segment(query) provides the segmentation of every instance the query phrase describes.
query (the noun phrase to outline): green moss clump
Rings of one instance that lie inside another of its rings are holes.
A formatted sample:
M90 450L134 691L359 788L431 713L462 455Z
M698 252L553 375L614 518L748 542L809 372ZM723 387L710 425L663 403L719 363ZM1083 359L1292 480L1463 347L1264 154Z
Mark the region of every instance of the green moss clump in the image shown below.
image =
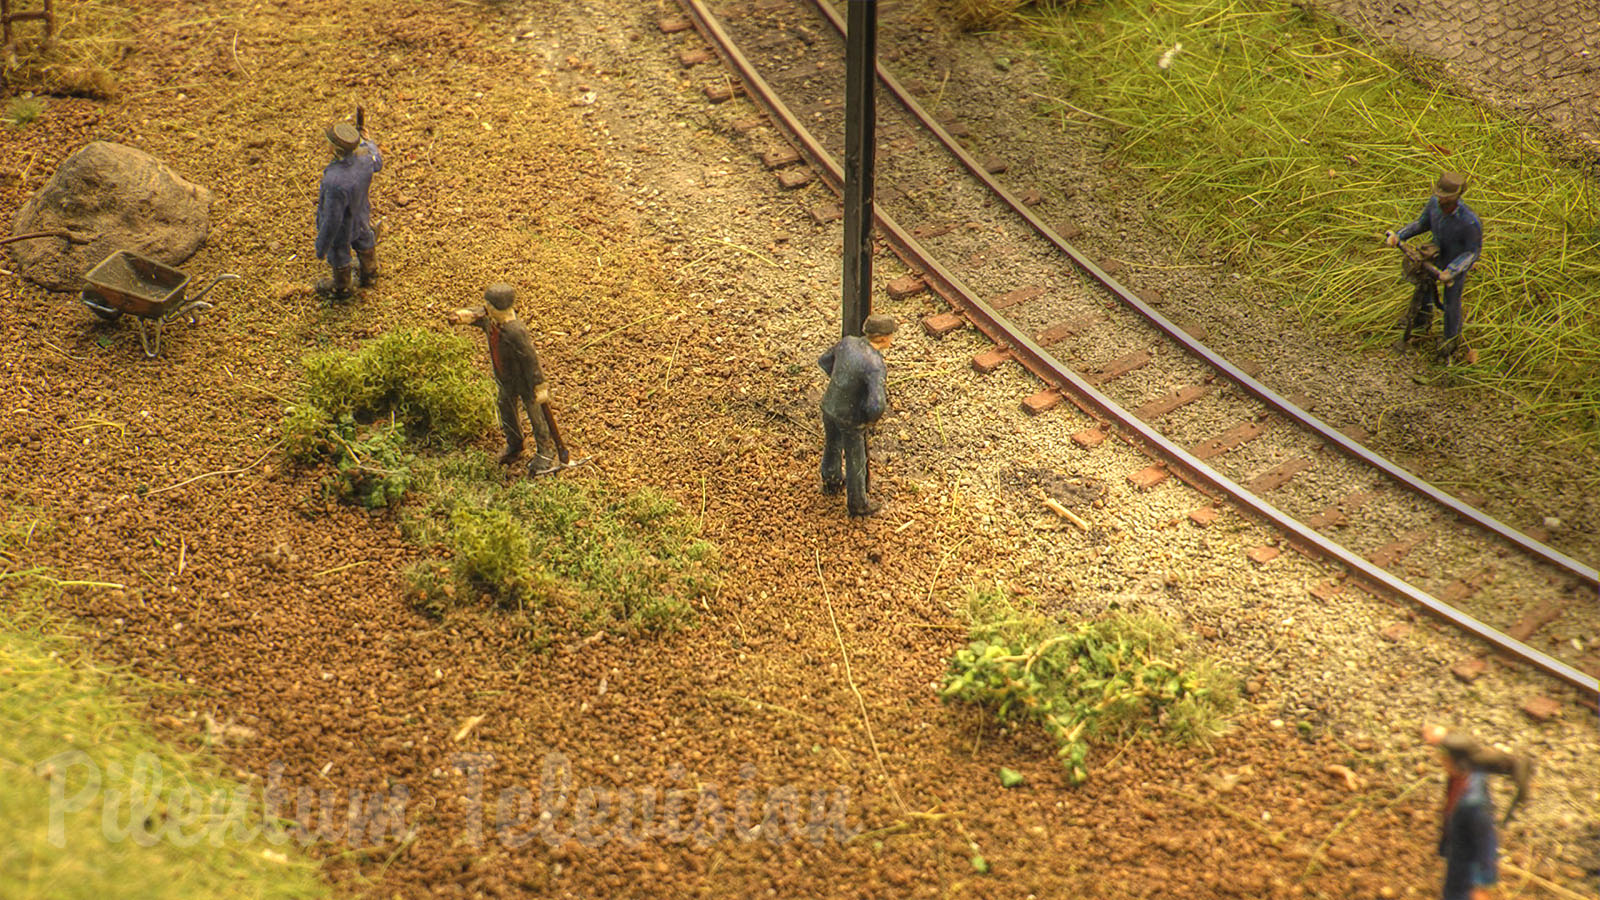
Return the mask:
M698 538L698 523L683 515L674 501L650 488L622 495L600 482L568 478L519 481L505 488L481 477L476 462L457 461L430 473L427 492L435 501L407 524L415 541L440 548L440 555L414 567L407 578L414 603L433 614L479 598L541 618L546 623L593 631L668 631L693 618L693 602L709 596L716 588L717 552L711 544Z
M333 470L322 482L324 494L374 509L396 506L410 487L413 456L405 451L408 438L424 442L463 441L480 435L491 424L491 386L474 366L471 343L461 337L418 329L391 332L353 352L341 350L312 354L303 361L307 382L303 400L286 410L282 424L285 457L305 467L328 463Z
M403 424L410 435L444 441L463 441L477 437L492 424L492 387L476 367L471 342L464 337L421 329L406 329L389 333L354 352L338 350L311 355L302 362L307 376L306 402L334 419L347 415L361 423L388 416Z

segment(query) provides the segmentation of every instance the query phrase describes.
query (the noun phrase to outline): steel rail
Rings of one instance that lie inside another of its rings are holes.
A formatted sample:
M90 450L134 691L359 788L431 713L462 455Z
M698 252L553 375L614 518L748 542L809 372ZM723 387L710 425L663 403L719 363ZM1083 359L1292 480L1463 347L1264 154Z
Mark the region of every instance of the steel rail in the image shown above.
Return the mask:
M1495 534L1600 589L1600 571L1533 538L1444 491L1349 437L1249 375L1161 314L1063 238L993 176L907 92L898 80L879 62L878 76L899 102L1000 199L1095 280L1180 345L1249 391L1258 399L1351 456L1379 470L1407 488L1453 511L1457 515ZM843 36L846 26L827 0L809 0Z
M1015 357L1049 385L1070 390L1078 404L1097 411L1137 437L1159 457L1177 463L1192 480L1211 487L1258 514L1302 546L1345 565L1371 584L1408 599L1458 628L1563 681L1591 694L1600 693L1600 681L1454 608L1311 529L1245 489L1154 430L1092 386L1026 335L1017 331L933 257L881 207L874 216L885 237L907 263L922 269L946 300L964 309L988 338L1010 346ZM843 176L839 164L778 97L700 0L680 0L707 37L745 82L750 92L791 135L834 190L843 191Z

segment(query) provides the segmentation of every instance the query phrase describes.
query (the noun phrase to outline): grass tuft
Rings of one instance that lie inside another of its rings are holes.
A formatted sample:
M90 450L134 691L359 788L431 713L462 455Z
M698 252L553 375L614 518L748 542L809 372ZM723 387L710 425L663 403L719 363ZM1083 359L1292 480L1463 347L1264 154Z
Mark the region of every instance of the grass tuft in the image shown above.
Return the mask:
M39 97L30 96L13 98L7 103L5 114L0 119L13 129L20 130L26 127L38 119L42 114L46 106L44 99Z
M1235 263L1284 292L1309 317L1338 332L1364 334L1372 347L1389 342L1411 291L1399 281L1399 253L1380 244L1381 233L1416 218L1440 169L1464 171L1471 179L1465 199L1485 223L1484 253L1465 286L1466 337L1481 361L1457 370L1464 380L1518 393L1531 410L1572 429L1600 430L1600 224L1594 181L1561 163L1536 133L1457 96L1418 65L1290 3L1255 0L1156 0L1033 17L1034 31L1054 62L1063 118L1082 106L1117 123L1114 150L1162 200L1153 220L1193 245L1222 249Z

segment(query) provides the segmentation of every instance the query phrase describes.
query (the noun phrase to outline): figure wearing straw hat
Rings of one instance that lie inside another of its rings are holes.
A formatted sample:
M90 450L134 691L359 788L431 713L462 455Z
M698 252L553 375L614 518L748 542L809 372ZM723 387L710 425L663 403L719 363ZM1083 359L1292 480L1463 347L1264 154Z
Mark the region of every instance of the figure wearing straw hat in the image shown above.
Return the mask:
M1460 199L1466 185L1465 175L1454 172L1442 172L1436 181L1434 192L1415 221L1385 235L1386 244L1393 246L1423 232L1430 233L1437 248L1437 260L1442 267L1426 262L1421 263L1436 279L1441 292L1444 315L1444 337L1435 355L1440 362L1448 361L1465 349L1460 338L1463 323L1462 294L1467 274L1482 252L1482 228L1479 217ZM1401 323L1408 337L1413 330L1427 331L1432 311L1432 302L1417 302L1415 297L1407 320ZM1431 292L1432 285L1418 285L1418 293ZM1474 354L1466 350L1470 362Z

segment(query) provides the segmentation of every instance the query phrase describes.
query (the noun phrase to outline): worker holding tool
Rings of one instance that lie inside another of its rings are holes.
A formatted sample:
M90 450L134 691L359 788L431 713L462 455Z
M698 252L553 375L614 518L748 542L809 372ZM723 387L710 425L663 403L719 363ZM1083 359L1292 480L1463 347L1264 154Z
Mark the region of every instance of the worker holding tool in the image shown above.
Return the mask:
M520 420L522 410L526 411L535 438L536 452L528 468L529 475L540 475L555 471L570 460L550 408L549 389L527 330L513 310L514 289L510 284L496 283L485 289L483 306L459 309L447 316L453 323L480 327L485 331L494 375L498 388L498 411L507 446L500 458L501 464L509 464L522 453L524 438Z
M1437 852L1446 859L1446 873L1442 894L1443 900L1488 900L1490 887L1498 881L1498 850L1496 828L1486 775L1491 774L1512 775L1516 792L1500 825L1507 825L1518 806L1526 799L1533 764L1526 756L1516 756L1482 744L1470 735L1438 725L1425 725L1421 731L1424 742L1439 747L1447 775L1443 826Z
M332 270L332 277L318 280L315 291L325 299L344 300L352 296L352 248L360 264L359 286L369 287L378 274L375 246L377 235L372 225L369 192L372 176L382 169L383 161L376 144L365 136L364 111L357 107L357 125L341 122L328 126L325 133L333 149L334 158L325 168L321 181L316 217L316 256L327 261Z
M1444 316L1444 336L1435 356L1441 362L1447 362L1463 349L1460 335L1463 323L1462 294L1467 273L1479 258L1482 246L1482 226L1476 214L1460 199L1466 184L1465 176L1455 172L1444 172L1437 178L1433 195L1425 204L1418 218L1399 230L1385 233L1386 244L1393 247L1422 232L1430 232L1437 247L1437 260L1443 266L1435 265L1423 249L1415 265L1433 276L1442 292ZM1426 330L1430 321L1433 303L1424 296L1425 290L1433 288L1419 283L1407 319L1403 324L1407 340L1414 329ZM1475 355L1467 350L1469 363Z
M897 323L891 315L871 315L863 323L863 336L845 336L817 361L830 378L821 402L825 441L820 471L823 493L832 495L847 489L847 508L850 516L869 516L881 507L868 499L869 480L865 430L880 418L886 406L886 368L882 354L892 343Z

